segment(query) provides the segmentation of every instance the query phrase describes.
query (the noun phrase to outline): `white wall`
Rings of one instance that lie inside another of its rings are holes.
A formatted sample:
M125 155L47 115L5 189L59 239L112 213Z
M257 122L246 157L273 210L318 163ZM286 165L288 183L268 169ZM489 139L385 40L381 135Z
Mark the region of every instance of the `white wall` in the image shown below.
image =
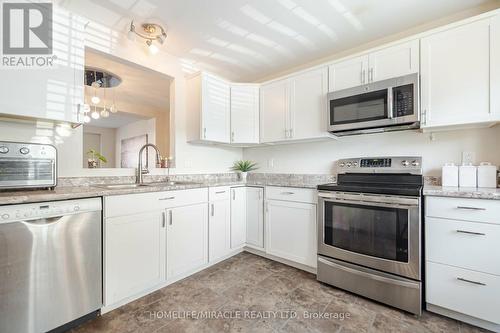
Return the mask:
M334 160L345 158L371 156L412 155L423 157L423 163L424 175L440 176L440 167L447 162L461 163L461 155L463 151L476 152L476 162L488 161L500 166L500 126L491 128L443 132L435 133L433 142L430 138L430 134L425 134L414 132L395 132L360 136L344 137L337 141L281 145L244 149L244 158L256 161L261 168L256 172L299 173L319 173L323 174L334 173ZM270 167L269 162L272 158L275 167Z
M122 140L146 134L148 135L148 143L156 144L155 118L151 118L153 119L140 120L126 125L116 129L116 138L115 142L116 156L116 166L120 168L121 162L121 157L122 149L121 142ZM155 163L155 156L152 154L150 154L149 159L149 165L154 167Z
M96 3L84 1L75 1L70 3L72 11L88 18L86 45L94 49L138 64L152 69L174 78L170 93L171 105L171 122L174 128L171 134L170 143L176 165L175 173L206 173L227 172L234 160L241 159L242 155L242 149L225 147L188 144L186 138L186 84L184 74L182 70L180 59L162 51L153 56L148 54L144 43L140 41L132 42L127 39L124 33L115 31L91 21L91 17L103 10ZM13 141L42 141L55 144L58 148L59 160L59 176L63 177L76 176L103 176L134 175L134 169L84 169L81 162L82 150L82 127L70 131L63 136L59 135L52 129L47 130L42 128L45 134L41 135L41 130L37 124L4 122L0 120L0 140ZM166 170L155 170L155 173L164 173Z

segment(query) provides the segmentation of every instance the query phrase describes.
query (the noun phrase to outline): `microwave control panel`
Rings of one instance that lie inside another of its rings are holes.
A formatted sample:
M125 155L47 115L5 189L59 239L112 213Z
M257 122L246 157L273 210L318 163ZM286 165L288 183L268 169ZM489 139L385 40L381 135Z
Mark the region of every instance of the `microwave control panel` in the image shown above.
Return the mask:
M413 84L406 85L400 86L393 88L394 110L394 116L399 117L408 116L414 114L414 107Z

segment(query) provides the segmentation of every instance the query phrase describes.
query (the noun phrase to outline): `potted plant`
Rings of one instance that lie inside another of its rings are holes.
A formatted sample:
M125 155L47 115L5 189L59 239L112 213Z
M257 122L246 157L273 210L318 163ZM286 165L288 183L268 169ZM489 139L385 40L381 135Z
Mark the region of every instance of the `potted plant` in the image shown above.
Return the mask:
M240 161L235 161L231 169L239 174L238 175L239 180L246 181L248 172L252 171L257 169L257 163L247 160L238 160Z
M98 160L104 163L107 163L107 159L101 154L94 149L90 149L87 153L88 159L88 168L97 168L98 166Z

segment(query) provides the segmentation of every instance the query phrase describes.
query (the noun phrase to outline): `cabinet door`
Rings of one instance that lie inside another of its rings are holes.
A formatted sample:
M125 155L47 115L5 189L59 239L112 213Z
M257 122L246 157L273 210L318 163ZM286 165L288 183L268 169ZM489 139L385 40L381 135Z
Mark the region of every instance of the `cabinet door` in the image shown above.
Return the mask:
M288 136L288 123L289 101L289 85L288 80L282 80L261 87L260 94L260 132L261 142L273 142L285 140Z
M264 226L263 203L263 188L249 187L246 190L246 245L256 247L262 249L264 248Z
M393 78L419 72L419 40L414 40L406 43L400 44L377 51L373 52L369 54L369 60L368 81L371 82Z
M167 230L167 278L169 279L186 274L202 266L208 262L208 208L206 203L176 208L167 210L168 219Z
M247 191L245 187L237 187L231 189L231 249L239 248L245 245L246 239L246 213L247 209L246 204L246 191Z
M224 81L210 75L203 74L202 81L202 105L201 109L202 127L202 131L201 135L203 140L226 143L230 143L230 89L229 84Z
M317 243L316 240L316 205L310 204L281 201L268 200L266 203L266 224L267 228L266 239L266 247L267 253L302 264L316 268Z
M329 68L329 91L336 91L361 85L367 83L368 56L363 56L353 58L333 64Z
M109 305L149 289L161 283L164 279L165 247L164 211L156 211L105 219L104 228L104 254L105 258L104 265L105 305Z
M301 74L290 79L291 94L290 111L290 122L289 137L292 139L307 139L321 137L327 135L326 126L326 101L328 90L328 69L324 67Z
M421 80L422 122L423 127L455 125L486 121L491 120L489 107L490 99L490 19L479 21L441 32L432 35L421 39Z
M491 54L490 58L491 62L491 89L490 93L491 101L491 113L495 120L500 120L500 53L500 14L492 18L490 39L491 41Z
M54 27L60 27L54 35L53 48L53 53L40 57L49 58L53 61L53 66L40 68L20 67L8 67L0 65L0 113L10 115L75 123L80 123L84 120L80 115L80 109L83 105L84 82L83 78L84 64L84 20L64 10L54 4L53 9L53 19Z
M237 85L231 87L231 143L259 143L259 87L250 85L248 86Z
M209 221L209 261L211 262L220 259L229 253L231 246L230 241L231 237L231 215L230 202L227 198L226 200L220 200L212 202L209 205L210 212Z

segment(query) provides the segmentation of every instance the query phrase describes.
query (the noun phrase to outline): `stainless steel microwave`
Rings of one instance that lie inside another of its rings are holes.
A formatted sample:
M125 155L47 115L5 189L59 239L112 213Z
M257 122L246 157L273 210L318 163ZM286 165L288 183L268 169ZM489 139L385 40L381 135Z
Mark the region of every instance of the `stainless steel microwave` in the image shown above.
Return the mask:
M350 135L420 128L419 99L419 79L418 72L404 76L385 80L329 93L328 98L328 131L338 136Z

